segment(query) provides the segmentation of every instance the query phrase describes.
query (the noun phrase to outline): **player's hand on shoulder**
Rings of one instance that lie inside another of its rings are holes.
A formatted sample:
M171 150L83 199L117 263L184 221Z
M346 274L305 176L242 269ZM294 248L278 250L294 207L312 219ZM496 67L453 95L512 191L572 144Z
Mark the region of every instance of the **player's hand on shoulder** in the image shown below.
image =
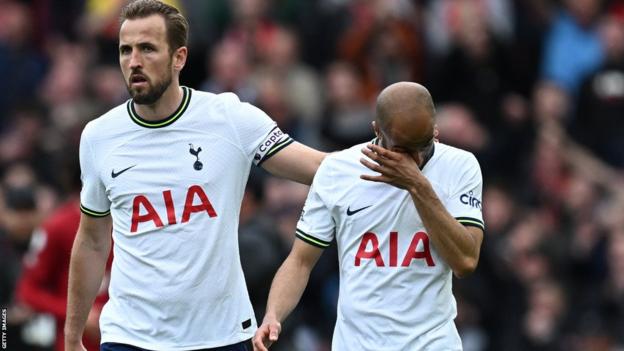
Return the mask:
M272 344L278 340L281 329L281 323L273 318L269 318L265 317L263 322L256 332L253 339L253 343L254 351L268 351L268 349Z

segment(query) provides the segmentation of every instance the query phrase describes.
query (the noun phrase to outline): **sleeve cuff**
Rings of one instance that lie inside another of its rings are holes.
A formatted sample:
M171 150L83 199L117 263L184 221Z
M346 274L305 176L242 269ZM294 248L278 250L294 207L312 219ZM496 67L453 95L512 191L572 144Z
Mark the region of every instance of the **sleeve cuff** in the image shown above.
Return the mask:
M296 231L296 237L311 245L324 249L330 246L331 242L325 241L314 237L302 231L301 229L297 228Z
M465 226L471 226L480 228L483 230L485 230L484 222L482 220L470 217L456 217L455 219L461 224Z
M93 210L90 209L81 204L80 205L80 211L85 214L94 217L104 217L109 215L110 214L110 210L103 212L101 212Z

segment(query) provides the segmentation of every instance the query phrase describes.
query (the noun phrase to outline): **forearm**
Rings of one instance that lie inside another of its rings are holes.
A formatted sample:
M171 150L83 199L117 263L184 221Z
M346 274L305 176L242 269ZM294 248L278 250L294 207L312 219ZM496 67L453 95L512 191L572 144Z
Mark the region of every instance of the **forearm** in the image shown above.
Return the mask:
M95 245L79 233L72 249L72 254L70 264L69 282L67 306L67 317L65 327L65 338L67 343L76 342L81 340L89 312L97 294L103 278L110 249L110 241L108 245Z
M283 322L296 306L300 300L304 290L308 282L311 269L307 267L301 262L294 258L289 256L284 262L276 274L271 287L269 295L265 317L277 320L279 323Z
M273 175L291 180L303 184L310 185L318 168L327 154L296 142L294 142L263 163L263 167Z
M418 184L409 189L410 194L430 238L433 244L438 252L455 273L459 277L471 272L476 266L478 260L480 243L466 228L450 215L427 180L421 180Z

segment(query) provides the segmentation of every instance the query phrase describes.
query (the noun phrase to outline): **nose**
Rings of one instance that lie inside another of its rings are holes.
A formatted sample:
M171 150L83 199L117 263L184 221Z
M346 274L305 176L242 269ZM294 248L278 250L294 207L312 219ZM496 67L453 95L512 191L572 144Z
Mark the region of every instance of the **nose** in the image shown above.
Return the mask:
M133 50L130 56L129 67L132 69L141 68L142 66L142 61L139 53L138 50Z

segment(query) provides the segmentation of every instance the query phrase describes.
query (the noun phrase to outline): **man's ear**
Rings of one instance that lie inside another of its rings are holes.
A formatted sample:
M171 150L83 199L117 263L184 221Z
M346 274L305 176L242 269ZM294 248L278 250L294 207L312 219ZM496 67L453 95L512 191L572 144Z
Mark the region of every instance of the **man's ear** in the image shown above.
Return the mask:
M187 59L188 51L187 47L183 46L177 49L176 49L173 55L173 69L179 72L182 70L185 65Z
M435 124L434 127L434 140L435 142L439 142L439 130L437 124Z
M377 124L376 121L372 121L371 124L373 130L377 138L381 138L381 133Z

